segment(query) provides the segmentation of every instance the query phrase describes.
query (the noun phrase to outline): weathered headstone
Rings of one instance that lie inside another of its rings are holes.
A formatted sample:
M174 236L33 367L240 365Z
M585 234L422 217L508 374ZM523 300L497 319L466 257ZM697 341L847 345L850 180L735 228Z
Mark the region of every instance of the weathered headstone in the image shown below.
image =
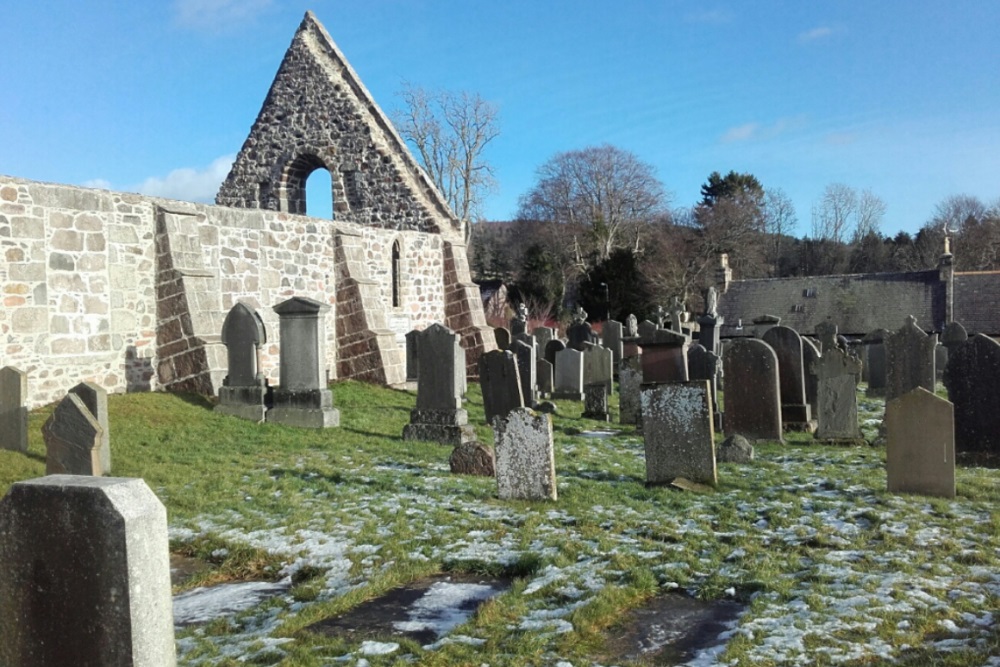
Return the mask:
M1000 454L1000 343L982 334L975 334L964 342L953 347L949 354L950 359L946 371L946 383L949 398L954 407L956 451L960 453L971 452L996 455Z
M0 503L0 624L0 665L50 667L75 665L119 667L176 665L166 510L142 479L104 478L57 475L15 483Z
M416 380L419 376L419 353L418 346L420 330L412 330L405 335L406 359L406 380Z
M546 344L544 350L544 358L555 367L555 362L556 354L566 348L566 344L562 341L558 339L553 339Z
M544 353L549 342L555 339L555 331L551 327L543 326L536 326L533 330L531 334L536 340L538 352Z
M554 398L583 401L583 353L571 348L567 348L556 354L555 373L555 386L553 394Z
M107 393L105 389L91 382L81 382L68 391L78 396L92 416L96 419L102 430L102 436L98 450L98 456L101 463L101 475L110 475L111 467L110 434L109 425Z
M545 359L536 359L536 384L538 393L540 397L550 398L554 390L554 369L553 365Z
M914 388L921 386L933 393L935 386L935 350L937 343L937 335L928 335L918 328L914 316L907 316L905 323L899 330L890 334L885 341L887 366L885 395L887 401L910 392Z
M643 384L641 392L641 401L646 460L646 480L649 485L668 484L678 477L714 486L717 482L713 419L708 383L704 380L658 384Z
M527 325L528 313L526 305L523 303L518 303L515 315L509 322L510 330L510 334L512 338L519 334L527 334Z
M777 316L765 314L761 316L757 317L752 320L754 327L754 336L757 338L762 338L765 333L772 328L780 324L781 318Z
M306 297L293 297L272 308L279 317L280 342L279 359L279 386L273 390L273 406L266 414L266 421L310 428L326 428L339 426L339 411L333 407L332 393L326 385L325 360L325 333L320 325L330 306Z
M865 346L865 364L863 370L866 376L868 384L866 394L870 396L884 396L886 388L886 373L887 369L886 350L884 343L890 332L885 329L878 329L866 335L862 340Z
M486 422L493 424L496 417L505 417L512 409L524 407L524 402L518 370L517 360L512 352L503 350L495 350L482 355L479 361L478 369L483 398Z
M614 320L609 320L603 323L602 334L602 346L612 351L613 359L613 366L614 372L617 376L617 370L623 357L623 327L622 323Z
M782 426L777 356L772 348L764 342L754 338L741 338L730 341L723 353L723 364L725 380L724 398L725 412L725 431L726 435L739 434L751 440L782 440Z
M814 341L806 337L802 337L803 353L803 365L806 372L804 376L806 402L809 404L811 414L815 417L818 413L819 406L818 399L818 377L812 370L821 357L820 349Z
M689 380L689 372L687 355L690 339L682 334L668 330L659 330L654 333L652 340L643 343L642 348L643 382L648 383L673 382L685 382Z
M649 320L644 320L637 325L638 341L640 345L653 342L657 331L661 330L656 323Z
M491 477L495 475L495 456L492 448L478 442L470 441L456 446L449 458L450 471L455 474L462 474Z
M682 324L688 320L688 314L679 296L673 296L669 312L670 318L669 323L669 327L673 332L682 333Z
M416 406L411 412L410 423L403 427L403 440L424 440L457 446L464 442L475 440L475 434L468 422L467 411L462 408L462 400L466 387L465 364L465 352L461 345L461 336L440 324L435 323L417 335L421 371L419 376Z
M525 404L529 407L537 403L536 355L533 339L530 345L520 340L516 340L511 344L511 349L517 360L519 378L521 383L521 389Z
M494 328L494 333L498 350L504 351L509 349L511 342L511 335L507 328L501 327Z
M899 493L912 493L950 498L955 497L955 460L954 413L952 404L921 387L916 387L906 394L887 401L885 417L887 436L886 455L887 491Z
M22 452L26 452L28 445L28 429L26 400L27 396L27 374L12 366L5 366L0 371L0 449Z
M626 319L624 326L623 337L627 339L634 339L639 337L638 322L636 316L630 313Z
M584 351L586 343L598 343L598 338L587 319L587 313L579 306L574 316L574 321L567 329L567 347L580 351Z
M614 364L612 351L601 346L591 346L583 351L583 361L584 385L601 382L605 384L608 396L613 395L613 372Z
M695 344L689 347L687 355L690 381L704 380L709 382L709 388L715 422L714 426L717 431L721 431L722 423L718 400L718 377L721 372L721 358L708 350L700 344Z
M102 466L101 449L103 438L103 428L77 394L68 393L60 402L43 427L42 431L47 453L46 475L81 475L100 476L104 474Z
M818 413L816 417L818 426L815 437L822 440L847 442L858 444L862 438L859 428L856 389L861 366L860 362L838 348L838 346L825 351L810 369L817 379Z
M503 500L517 499L532 500L557 499L552 423L550 415L537 413L525 408L518 408L496 421L496 474L499 498Z
M582 418L604 421L609 421L608 393L606 384L602 382L584 384L584 409Z
M795 330L788 327L778 325L771 327L760 339L771 346L778 358L782 411L782 419L786 428L809 428L809 423L813 419L810 407L806 401L805 390L805 374L801 336Z
M824 321L816 324L814 332L820 344L818 348L823 352L840 347L838 337L838 326L830 321Z
M267 340L264 324L256 310L240 301L228 312L223 324L221 338L227 349L228 371L219 390L219 403L214 410L218 412L257 422L264 421L266 413L267 382L260 368L260 348Z
M623 358L619 373L620 396L619 401L619 416L621 424L637 424L640 412L640 389L642 382L641 355Z

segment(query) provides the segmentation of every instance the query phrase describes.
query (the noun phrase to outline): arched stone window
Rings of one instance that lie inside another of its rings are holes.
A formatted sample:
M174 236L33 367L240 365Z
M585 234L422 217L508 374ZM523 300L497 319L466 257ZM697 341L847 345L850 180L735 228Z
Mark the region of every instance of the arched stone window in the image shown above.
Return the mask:
M307 215L307 199L306 184L313 172L321 169L329 178L319 178L318 187L329 187L329 214L325 210L317 210L311 214L315 217L328 217L332 219L335 204L334 185L332 174L322 160L314 154L302 154L289 162L285 167L279 192L280 210L301 215ZM326 208L319 200L320 209ZM322 195L317 189L315 194ZM321 197L325 201L327 197Z
M321 167L314 170L307 178L305 186L306 214L313 217L329 219L334 219L334 192L332 175L326 169Z
M392 249L391 264L391 278L392 306L397 308L401 306L401 251L399 239L393 241Z

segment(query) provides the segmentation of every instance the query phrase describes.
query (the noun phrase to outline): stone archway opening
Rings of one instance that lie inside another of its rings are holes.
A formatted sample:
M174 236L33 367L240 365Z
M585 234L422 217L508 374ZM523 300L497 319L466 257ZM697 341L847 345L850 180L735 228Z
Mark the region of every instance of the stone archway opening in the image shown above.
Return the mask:
M304 154L297 157L286 166L281 189L281 210L291 213L329 219L333 219L335 197L333 176L326 165L319 157L309 154Z

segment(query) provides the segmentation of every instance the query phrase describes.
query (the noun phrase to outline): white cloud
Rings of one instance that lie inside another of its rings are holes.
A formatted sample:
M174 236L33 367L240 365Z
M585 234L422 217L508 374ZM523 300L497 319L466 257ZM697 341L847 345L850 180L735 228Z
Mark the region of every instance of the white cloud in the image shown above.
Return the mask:
M730 128L723 134L720 140L724 143L731 143L755 140L766 140L775 138L785 133L799 128L806 124L805 116L782 117L768 126L757 122L751 122Z
M245 22L258 16L273 5L273 0L173 0L174 21L179 26L192 29L218 31L226 29L234 24Z
M192 202L212 203L222 182L228 174L236 155L229 154L218 158L205 168L180 168L172 171L164 177L148 177L134 190L142 194Z
M805 44L825 39L830 37L837 33L841 32L842 28L835 26L820 26L800 33L795 40L800 44Z
M723 135L721 139L723 143L730 143L752 139L761 127L759 123L752 122L728 129Z

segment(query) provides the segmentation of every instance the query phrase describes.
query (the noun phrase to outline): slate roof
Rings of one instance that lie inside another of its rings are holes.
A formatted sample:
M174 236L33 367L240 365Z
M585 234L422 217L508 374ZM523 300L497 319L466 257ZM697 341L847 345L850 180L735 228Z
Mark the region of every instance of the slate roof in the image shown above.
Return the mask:
M945 324L946 286L936 270L913 272L858 274L732 281L726 293L719 296L719 311L725 320L720 332L723 337L746 336L753 335L753 319L767 314L781 317L781 324L795 329L803 334L814 334L817 323L829 320L837 325L841 334L859 337L879 328L895 330L902 326L907 315L913 315L921 329L940 331ZM1000 294L1000 276L996 276L994 287L979 286L982 293ZM737 328L742 319L742 329Z
M996 271L956 273L954 289L954 319L963 325L969 333L982 333L993 336L1000 334L1000 272Z

